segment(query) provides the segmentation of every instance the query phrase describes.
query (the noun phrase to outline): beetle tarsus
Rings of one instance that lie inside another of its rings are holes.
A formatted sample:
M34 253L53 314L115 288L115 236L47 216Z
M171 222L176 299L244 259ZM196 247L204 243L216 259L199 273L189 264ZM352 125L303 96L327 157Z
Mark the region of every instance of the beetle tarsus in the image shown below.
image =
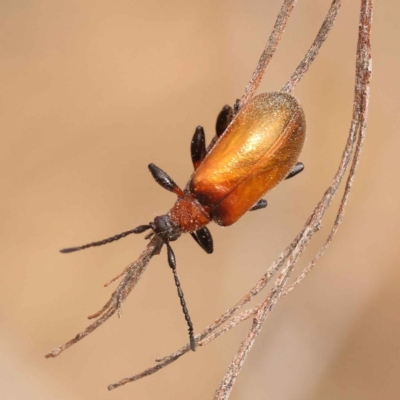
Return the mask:
M193 164L195 170L198 168L205 157L206 153L206 150L205 135L203 127L199 126L198 126L195 131L194 135L191 142L191 156Z
M266 199L261 199L252 207L251 207L249 211L255 211L261 209L266 208L268 204Z
M290 172L285 179L289 179L295 176L304 170L304 164L301 162L297 162L296 164Z
M182 191L179 187L172 179L168 174L154 164L150 163L148 167L153 177L157 183L165 189L174 193L179 197L184 197L184 195Z
M195 339L193 334L194 330L192 322L188 311L179 279L177 274L176 267L176 259L173 251L168 241L165 242L167 249L168 259L168 263L173 272L175 283L182 308L188 327L189 338L191 350L195 352L196 346Z

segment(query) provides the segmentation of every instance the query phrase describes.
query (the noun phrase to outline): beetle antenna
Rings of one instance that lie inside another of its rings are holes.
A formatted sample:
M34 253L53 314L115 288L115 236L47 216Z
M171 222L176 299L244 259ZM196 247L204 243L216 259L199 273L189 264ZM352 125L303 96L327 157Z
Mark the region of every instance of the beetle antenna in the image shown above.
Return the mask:
M149 225L141 225L129 231L124 232L109 238L100 241L94 242L80 246L76 247L65 248L60 250L61 253L69 253L85 249L91 247L99 246L107 244L125 237L129 235L134 233L137 234L141 233L151 228L151 226Z
M188 327L190 346L191 350L194 351L196 350L196 344L193 332L194 332L193 324L192 324L188 309L187 310L186 304L183 293L177 273L176 268L176 261L174 253L169 243L165 242L167 247L168 257L168 261L169 265L172 270L174 276L175 284L177 288L178 294L182 308Z

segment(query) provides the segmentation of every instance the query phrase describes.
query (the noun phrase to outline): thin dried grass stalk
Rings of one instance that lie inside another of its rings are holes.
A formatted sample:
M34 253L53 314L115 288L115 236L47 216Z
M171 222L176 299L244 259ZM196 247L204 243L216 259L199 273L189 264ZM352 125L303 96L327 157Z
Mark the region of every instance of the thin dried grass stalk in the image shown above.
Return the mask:
M371 47L370 38L372 22L372 0L361 0L359 32L356 57L356 77L352 119L348 137L339 166L331 184L313 211L302 230L271 266L252 289L235 305L224 313L213 323L196 336L197 343L202 347L253 316L253 323L247 335L240 346L214 395L214 400L224 400L228 399L238 375L258 335L265 320L280 298L293 290L316 264L333 239L343 218L345 207L351 190L365 137L369 100L369 87L371 75ZM160 253L162 242L154 237L138 260L128 266L123 273L124 277L106 305L97 313L90 317L99 319L67 343L53 350L45 357L54 357L93 331L120 309L122 303L136 284L153 255ZM345 188L332 229L322 248L291 285L287 285L290 276L297 262L315 234L320 228L323 216L329 207L350 165L350 169ZM240 107L254 95L267 65L274 53L296 1L286 1L283 4L270 38L241 100ZM333 0L327 15L311 47L289 80L281 91L292 92L307 71L318 54L334 23L341 4L341 0ZM121 380L109 386L110 390L153 374L175 361L190 350L190 345L186 344L174 353L157 360L157 364L133 376ZM281 271L265 300L252 309L246 310L238 315L233 315L238 311L263 289L279 270Z
M146 268L152 257L160 252L163 243L158 237L154 237L149 243L138 259L134 262L128 265L124 271L124 277L116 289L112 294L109 301L103 306L103 308L94 314L89 316L88 319L99 318L83 331L77 334L74 338L62 345L54 349L44 357L49 358L55 357L91 333L105 322L116 312L120 315L121 311L121 305L136 285Z
M240 108L246 104L254 95L261 82L264 73L277 48L291 13L296 4L297 0L284 0L280 11L277 18L272 32L269 38L266 46L262 54L250 80L246 87L243 95L240 101L239 106Z

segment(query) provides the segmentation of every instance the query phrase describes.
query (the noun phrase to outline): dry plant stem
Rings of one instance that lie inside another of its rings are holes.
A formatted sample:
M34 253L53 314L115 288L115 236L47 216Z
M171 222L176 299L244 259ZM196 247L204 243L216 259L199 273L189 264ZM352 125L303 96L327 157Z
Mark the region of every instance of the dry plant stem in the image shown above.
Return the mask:
M226 312L213 324L196 337L203 346L248 318L257 310L253 325L231 364L216 393L214 399L227 399L238 374L261 328L263 322L279 299L285 292L285 286L296 263L313 236L319 229L323 215L333 200L350 162L356 140L357 144L345 191L334 226L327 242L331 241L341 221L353 180L365 135L368 108L369 84L371 72L370 35L372 16L372 0L363 0L360 16L361 20L357 51L356 80L353 116L348 139L338 170L331 185L307 222L305 227L253 289L234 307ZM313 61L333 24L340 6L340 1L333 1L328 14L312 47L285 87L290 92L300 80ZM228 323L223 328L217 329L238 310L260 291L283 264L285 265L269 295L263 304L230 319ZM109 386L111 390L121 385L152 374L174 361L189 350L190 346L186 345L174 353L159 360L159 364L146 370L139 374L121 381ZM312 262L322 255L323 249Z
M345 209L355 176L365 138L367 122L369 101L369 85L372 70L370 34L371 30L373 5L372 1L363 1L362 6L360 20L360 26L364 27L364 31L360 30L358 47L360 47L360 42L364 44L357 53L356 80L355 98L353 110L353 122L357 122L359 131L357 134L357 142L349 174L336 218L329 235L324 244L318 253L291 285L286 288L283 294L286 295L298 285L316 264L332 241L338 230L343 218ZM354 140L352 136L348 140ZM346 148L350 145L348 141Z
M275 52L285 28L288 20L294 7L296 4L296 0L285 0L282 6L269 39L250 80L246 87L243 95L240 101L239 106L240 108L246 104L253 96L262 80L263 75L268 64Z
M241 322L245 321L256 314L261 306L256 306L256 307L244 311L239 315L233 317L222 327L214 331L204 339L198 342L198 346L204 346L206 345L218 337L232 329Z
M182 347L183 352L179 351L169 356L164 358L160 363L151 368L145 370L138 374L134 376L122 379L118 383L107 386L110 391L118 387L126 384L140 379L150 375L156 372L175 361L181 356L185 353L190 350L189 345ZM258 307L252 308L254 309L247 310L238 316L234 317L231 321L220 330L215 332L212 336L203 341L198 342L198 346L203 346L207 344L211 341L234 327L239 323L250 318L258 311Z
M199 334L195 336L196 342L199 342L203 345L208 344L201 341L212 332L214 332L224 323L229 320L230 317L252 299L266 285L273 275L284 263L293 247L291 244L272 265L265 275L261 279L235 306L225 312L221 317ZM190 346L187 344L175 352L165 357L156 360L157 364L145 370L138 374L128 377L108 386L109 391L115 389L127 383L132 382L155 373L175 361L183 355L190 351ZM239 321L234 324L230 324L232 329ZM227 332L221 330L221 334Z
M312 236L319 228L318 226L315 227L307 226L302 232L300 240L287 261L285 266L279 276L265 301L259 308L257 314L253 320L253 324L246 337L242 342L219 386L214 395L214 400L228 399L237 377L255 341L261 330L262 324L273 308L276 304L285 285L289 278L291 272L294 268L298 260L310 241Z
M341 163L331 187L327 190L308 224L311 228L319 224L323 215L329 206L349 165L356 140L358 142L354 154L351 169L344 194L334 226L322 251L327 247L340 224L351 187L365 137L369 100L369 87L371 75L371 48L370 37L372 21L372 0L362 0L360 16L359 34L357 48L355 93L354 99L353 116L348 139ZM239 349L229 367L214 396L214 400L228 400L233 386L246 358L260 331L263 322L281 295L285 293L284 287L297 260L294 259L285 266L264 305L255 318L252 327ZM311 229L311 236L305 235L304 244L301 239L294 252L298 252L295 258L299 257L316 230Z
M292 75L281 91L287 93L291 93L303 77L318 54L322 46L326 40L329 33L336 19L339 10L341 6L341 0L333 0L333 1L326 17L312 45L301 62Z
M83 331L79 333L72 339L66 343L54 349L44 357L49 358L58 356L59 354L91 333L106 321L117 311L120 313L121 305L138 282L145 269L152 257L160 252L162 245L162 241L155 236L149 243L138 259L138 260L128 266L125 270L125 276L111 296L110 300L106 304L100 311L95 314L90 316L89 318L95 318L99 317L95 322L90 325Z
M272 264L268 270L251 290L243 296L241 300L236 305L229 309L210 325L204 329L201 333L195 336L196 341L201 341L211 333L216 331L219 327L229 320L233 314L239 310L261 291L268 283L274 275L282 266L300 238L300 233L287 248L281 254L276 261ZM188 344L187 344L172 354L155 360L160 363L166 362L173 356L179 355L180 356L191 350Z
M246 304L264 288L275 274L287 262L289 255L298 254L289 264L294 266L295 262L304 250L311 238L310 233L310 229L315 232L319 229L320 223L313 220L314 213L307 222L305 227L287 248L271 266L255 286L233 307L229 309L218 319L201 333L195 336L200 345L205 345L214 339L218 337L249 317L246 311L238 316L229 320L233 314L239 310ZM334 0L322 25L310 49L305 56L288 82L285 86L292 91L307 71L327 38L329 32L332 27L341 4L340 0ZM129 382L135 381L139 379L152 374L171 363L190 350L189 345L187 344L175 352L165 357L155 360L159 363L138 374L127 378L108 386L109 390L114 389ZM277 22L282 21L282 15L288 15L287 2L284 2L276 23L275 28L282 25ZM264 70L262 66L263 55L253 75L253 79L257 72L262 74ZM273 297L269 301L273 306L276 302L278 298ZM260 306L248 311L256 310L259 311L262 307ZM252 81L250 81L246 89L252 87ZM268 44L263 54L268 54ZM228 319L229 321L223 328L219 329ZM267 317L262 314L262 321ZM229 329L224 327L229 325Z
M369 94L369 84L371 72L370 35L372 16L372 0L362 0L360 19L359 37L357 49L356 78L353 116L348 139L338 170L330 186L308 220L304 228L287 248L271 266L260 280L235 306L228 310L217 320L196 336L196 340L202 347L249 318L254 317L253 324L230 365L213 399L228 399L238 374L260 331L264 321L279 299L295 287L314 266L332 240L342 219L358 163L365 135ZM98 319L73 339L49 353L46 357L54 357L86 336L111 317L116 311L120 312L121 305L139 280L151 258L160 252L163 243L155 236L138 260L131 264L117 277L108 283L124 275L123 279L106 304L101 310L89 317ZM314 235L320 228L322 217L332 201L351 161L351 166L344 193L334 225L323 247L292 285L285 287L298 260ZM240 107L254 95L267 65L275 51L295 2L285 0L283 4L270 38L241 100ZM341 4L340 0L334 0L322 26L313 44L298 67L281 91L291 92L307 71L317 55L335 20ZM129 377L109 386L110 390L152 374L172 363L191 349L187 344L180 349L166 357L159 359L157 364L136 375ZM257 306L236 316L232 316L262 290L276 273L282 269L266 300Z

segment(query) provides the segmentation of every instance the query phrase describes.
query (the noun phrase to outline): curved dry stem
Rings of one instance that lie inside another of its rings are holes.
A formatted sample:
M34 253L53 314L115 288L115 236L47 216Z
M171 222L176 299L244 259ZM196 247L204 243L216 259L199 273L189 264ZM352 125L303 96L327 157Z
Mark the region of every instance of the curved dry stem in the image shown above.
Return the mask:
M91 318L99 318L85 329L85 330L77 334L74 338L62 345L57 347L45 356L47 358L51 358L55 357L91 333L105 322L116 312L120 312L122 302L126 299L129 294L136 285L146 268L152 257L160 252L162 245L162 241L155 236L149 243L136 262L129 265L125 270L125 276L111 296L110 299L101 310L88 317Z
M214 395L214 400L224 400L228 399L238 375L255 341L261 330L262 325L264 321L276 304L285 285L289 278L290 274L307 245L316 229L309 227L303 230L300 240L287 261L286 264L270 292L266 300L258 307L256 315L253 321L253 324L246 337L242 342L240 346Z
M299 234L296 238L278 258L271 266L268 270L252 289L234 306L221 315L217 320L207 327L199 334L195 336L196 342L200 342L211 333L214 332L222 325L236 312L246 304L264 288L274 275L282 266L295 246L301 235ZM147 369L140 373L123 379L108 386L109 391L126 384L127 383L135 381L143 377L151 375L175 361L190 350L190 345L186 344L175 352L169 355L156 360L157 364Z
M348 141L335 178L331 186L325 193L310 221L310 228L319 224L325 212L329 206L349 165L351 155L357 136L357 148L354 154L352 165L345 191L333 229L327 240L329 244L341 221L361 152L366 130L369 99L369 87L371 75L371 44L370 39L372 20L372 0L362 0L360 15L359 35L357 49L355 90L353 116ZM315 232L311 231L311 235L302 243L301 239L293 253L294 257L292 261L289 261L282 271L263 308L259 311L249 332L232 361L219 386L214 396L214 400L227 400L238 375L261 329L262 324L280 297L285 294L284 287L299 257Z
M296 85L298 84L308 70L310 66L318 54L323 44L324 44L333 25L336 20L338 12L341 6L341 0L333 0L333 1L326 17L313 43L303 59L298 66L292 75L289 80L281 90L283 92L287 93L291 93Z
M354 180L361 155L361 153L365 138L368 116L368 111L370 92L369 84L371 77L372 69L370 36L372 21L372 0L371 2L363 3L360 16L360 25L365 27L365 32L359 34L359 46L361 41L365 43L363 47L357 53L356 82L355 97L353 111L353 122L359 115L359 132L352 162L344 191L334 223L330 232L325 242L317 254L292 284L285 289L283 296L292 291L305 277L313 268L329 246L337 232L340 225L343 219L345 209ZM350 145L347 143L346 148ZM364 82L368 82L367 86ZM359 86L360 90L356 90Z
M315 265L333 239L342 220L345 208L352 186L365 136L369 98L369 85L371 74L371 51L370 36L372 21L372 0L361 0L359 34L357 50L355 93L354 97L353 114L348 137L338 169L331 184L307 221L303 229L255 285L236 305L229 309L214 322L195 337L200 346L204 346L249 318L254 317L252 326L232 361L215 394L214 400L227 400L237 377L261 329L263 323L280 298L292 290ZM116 311L120 312L121 305L139 280L151 258L161 250L162 242L155 236L138 260L128 266L116 279L124 275L124 277L105 306L91 317L99 319L67 343L53 350L45 357L54 357L89 334L113 315ZM323 217L337 192L351 162L351 166L344 193L331 231L321 250L307 266L291 286L286 285L296 264L314 235L320 228ZM271 36L240 102L240 107L254 95L267 65L275 51L296 1L285 0L280 11ZM306 55L281 91L291 92L307 71L319 52L334 23L341 4L341 0L333 0L329 11L312 45ZM137 374L110 385L109 390L153 374L175 361L190 350L190 346L187 344L170 355L157 360L157 364ZM266 286L279 270L281 271L267 297L261 304L238 315L233 316Z
M261 305L244 311L240 314L231 318L225 325L218 329L214 331L204 339L198 342L198 346L204 346L235 327L235 326L244 321L255 315L258 311L260 309Z
M269 38L266 46L253 73L251 78L246 87L243 95L239 103L239 108L243 107L253 96L261 82L264 73L269 62L272 58L276 50L290 16L293 9L296 4L296 0L284 0L283 4L279 13L272 32Z
M112 390L131 382L133 382L147 376L152 375L175 361L190 350L190 345L188 344L177 351L168 356L156 360L157 364L135 375L121 379L121 380L108 386L108 390ZM232 329L240 323L252 317L258 312L261 305L245 311L239 315L232 318L221 328L215 331L209 336L206 339L200 340L201 335L196 335L197 346L205 346L218 337Z
M359 158L364 138L367 118L369 91L369 84L371 72L370 39L372 0L363 0L360 15L361 20L357 50L356 80L353 115L348 138L341 161L332 183L315 208L302 231L288 247L255 286L232 308L228 310L216 321L195 338L202 344L206 344L228 331L233 327L257 313L251 328L231 363L213 399L223 400L228 398L232 389L233 385L252 346L261 329L262 324L281 296L286 293L285 288L292 271L314 234L319 230L323 216L330 205L348 168L351 161L352 165L344 194L333 229L327 241L331 241L342 219L345 207L351 187ZM334 0L314 43L284 88L287 92L292 90L301 79L317 55L333 24L340 6L340 1ZM130 382L152 374L170 364L188 351L190 346L186 345L174 353L159 360L158 364L138 374L109 386L110 390ZM232 318L232 315L252 299L270 280L273 276L284 264L283 269L269 295L263 304ZM313 266L322 255L323 248L315 258ZM352 154L357 140L357 146L352 160ZM220 328L227 321L226 325Z
M258 307L256 315L253 321L253 324L246 337L242 342L240 346L214 395L214 400L224 400L228 399L238 375L256 339L260 332L263 323L278 301L283 288L288 280L291 272L305 249L313 234L316 230L310 227L303 230L301 237L297 245L294 249L292 254L287 261L286 264L270 292L266 300Z

